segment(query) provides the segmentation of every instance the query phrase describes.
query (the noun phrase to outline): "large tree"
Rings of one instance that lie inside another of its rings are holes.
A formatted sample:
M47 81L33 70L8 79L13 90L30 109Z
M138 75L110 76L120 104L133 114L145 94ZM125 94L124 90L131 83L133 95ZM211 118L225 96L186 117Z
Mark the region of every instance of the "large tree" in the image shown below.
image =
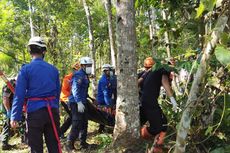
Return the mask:
M112 13L112 7L111 0L104 0L104 2L107 14L108 25L109 33L110 46L111 62L112 66L116 67L116 55L115 44L115 40L113 39L115 39L114 35L115 35L113 26Z
M117 37L118 59L117 57L118 63L118 96L116 108L116 124L114 129L114 133L113 137L114 139L113 143L115 147L125 148L134 146L136 141L139 137L139 107L138 102L137 71L136 44L135 21L134 0L117 0L116 6L117 14Z
M96 51L94 41L93 26L92 18L91 14L90 9L86 1L87 0L83 0L83 4L85 11L87 19L88 26L89 40L89 47L90 49L91 57L93 60L93 74L96 75L96 60L95 55ZM94 78L92 82L93 86L93 93L95 97L96 94L96 79Z

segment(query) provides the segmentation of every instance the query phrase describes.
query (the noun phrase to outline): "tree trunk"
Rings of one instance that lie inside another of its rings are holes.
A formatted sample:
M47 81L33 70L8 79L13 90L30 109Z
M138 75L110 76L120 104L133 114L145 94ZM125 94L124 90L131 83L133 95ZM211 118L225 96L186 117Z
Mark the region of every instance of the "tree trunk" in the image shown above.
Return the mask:
M166 28L166 31L164 33L164 37L166 45L166 49L168 58L172 57L171 56L170 42L169 39L169 34ZM168 19L167 15L165 11L166 10L162 10L162 14L163 20L167 21Z
M114 32L112 18L111 4L111 0L104 0L105 6L107 12L108 26L109 31L110 47L111 59L111 63L113 67L116 67L116 52L115 47Z
M94 41L93 28L92 18L91 16L90 9L87 4L86 0L83 0L83 3L87 19L88 27L89 37L89 41L90 41L89 45L91 56L91 57L93 60L93 73L96 77L96 60L95 56L96 52ZM96 92L97 87L96 78L95 76L93 80L92 79L93 94L95 97L97 90Z
M32 7L31 0L28 1L29 6L30 18L29 16L30 22L30 26L31 34L31 38L35 36L34 28L33 23L32 16L33 12L32 11Z
M117 12L117 35L118 57L117 61L118 65L118 96L116 110L116 122L114 130L113 140L113 144L115 148L119 147L122 148L126 148L128 147L133 148L139 138L139 130L140 126L139 119L139 109L138 98L137 75L137 67L136 46L135 19L134 0L117 0L116 8Z
M213 53L220 36L224 29L229 17L229 12L225 11L219 18L213 31L211 35L211 39L206 45L204 52L202 56L201 62L195 76L188 98L185 109L182 115L181 119L177 133L176 147L175 148L174 153L181 153L185 152L187 134L189 131L191 121L193 112L193 110L196 110L195 106L196 108L197 99L199 96L199 88L204 77L207 71L210 57ZM230 2L228 0L228 6Z
M50 30L49 36L48 45L47 45L49 49L49 52L52 58L52 63L53 65L57 65L58 63L58 53L57 49L58 35L58 30L56 25L53 25Z
M149 25L149 33L151 42L152 52L153 57L156 57L157 55L157 43L158 39L157 41L156 30L156 9L152 8L151 6L148 11Z

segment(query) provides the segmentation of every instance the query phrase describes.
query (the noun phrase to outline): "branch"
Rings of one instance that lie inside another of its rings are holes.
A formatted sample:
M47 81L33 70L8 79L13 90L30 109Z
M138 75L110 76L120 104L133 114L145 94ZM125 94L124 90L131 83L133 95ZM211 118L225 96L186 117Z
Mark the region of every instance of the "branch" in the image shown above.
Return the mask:
M189 107L186 107L182 115L178 130L176 144L175 148L174 153L181 153L185 152L186 144L186 138L189 131L192 117L192 113L196 108L196 106L197 100L199 96L200 86L205 75L206 74L209 61L210 58L213 53L221 35L225 27L229 17L229 14L228 9L222 9L225 10L218 19L217 23L211 35L211 39L207 44L202 56L201 62L195 76L189 95L186 105ZM230 2L229 0L226 6L228 7Z

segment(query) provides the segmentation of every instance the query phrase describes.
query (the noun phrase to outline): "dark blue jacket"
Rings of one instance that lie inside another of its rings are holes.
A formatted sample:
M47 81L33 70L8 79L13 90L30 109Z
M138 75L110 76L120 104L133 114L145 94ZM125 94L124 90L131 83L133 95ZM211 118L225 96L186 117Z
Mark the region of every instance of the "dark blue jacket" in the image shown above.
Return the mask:
M32 60L29 64L23 66L20 71L18 75L13 103L12 108L11 120L15 120L17 121L21 120L22 113L22 109L25 98L42 98L54 96L56 98L50 101L50 106L53 108L59 108L60 85L59 77L59 73L57 69L52 65L46 62L41 58L37 58ZM47 101L43 100L37 100L33 101L29 100L27 102L27 112L32 112L47 106Z
M104 105L111 106L112 104L112 87L110 78L109 78L104 74L103 74L99 81L98 86L98 88L97 101L99 105Z
M69 102L71 103L75 103L79 102L86 103L88 95L88 91L89 83L90 83L87 75L83 69L78 70L80 71L75 71L73 76L72 79L72 89L71 89L72 91L70 96L69 97Z

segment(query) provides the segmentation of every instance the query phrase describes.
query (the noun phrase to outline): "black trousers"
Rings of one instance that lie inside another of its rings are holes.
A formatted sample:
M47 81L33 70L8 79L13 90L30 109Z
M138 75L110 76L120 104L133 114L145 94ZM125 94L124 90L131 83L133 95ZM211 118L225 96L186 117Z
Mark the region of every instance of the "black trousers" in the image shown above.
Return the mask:
M60 136L64 135L67 130L68 130L72 123L72 116L71 111L66 103L67 102L61 102L61 104L63 107L65 111L68 115L68 117L61 126L60 129Z
M83 113L79 113L78 110L77 103L70 103L70 105L72 116L72 125L71 130L68 136L67 140L70 141L74 142L78 137L79 139L81 144L87 143L86 142L87 135L88 121L88 111L86 103L85 106L85 111Z
M28 135L28 143L30 148L30 152L33 153L43 153L43 134L44 136L46 145L49 153L58 153L58 144L56 139L55 136L51 121L50 117L48 113L48 109L45 107L36 111L28 113L27 121ZM56 127L59 132L59 110L57 109L52 108L52 112Z
M148 121L150 125L148 128L149 133L153 135L155 135L161 132L161 131L166 132L167 130L167 119L162 110L159 106L155 107L151 107L146 105L142 105L142 107L140 109L140 115L141 125L143 125Z

